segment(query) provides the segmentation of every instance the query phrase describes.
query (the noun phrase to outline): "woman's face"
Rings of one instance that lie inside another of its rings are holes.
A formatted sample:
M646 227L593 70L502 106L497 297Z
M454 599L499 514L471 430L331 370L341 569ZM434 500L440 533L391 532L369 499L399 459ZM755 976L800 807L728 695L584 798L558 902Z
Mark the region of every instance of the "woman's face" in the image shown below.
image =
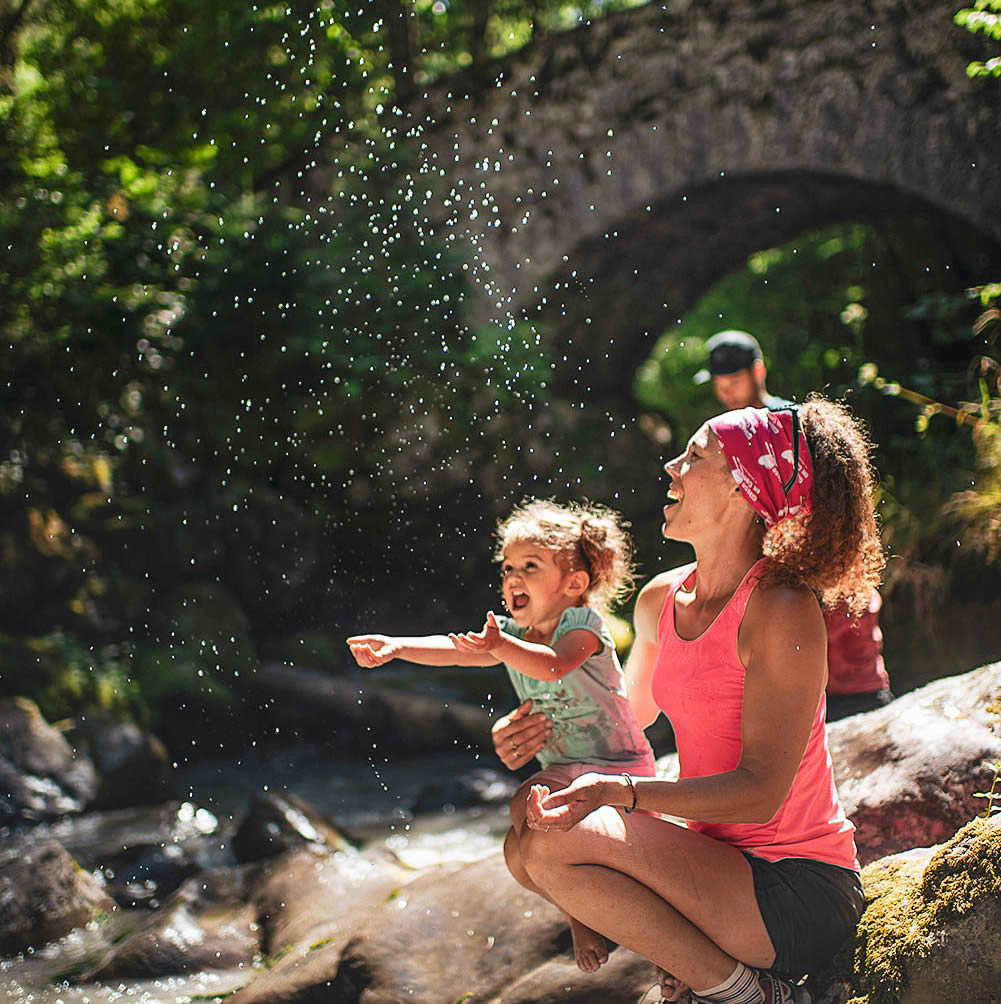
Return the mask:
M718 438L708 424L704 424L691 438L685 452L665 464L665 470L670 477L668 503L664 509L663 535L671 539L693 542L713 533L717 533L736 502L742 502Z

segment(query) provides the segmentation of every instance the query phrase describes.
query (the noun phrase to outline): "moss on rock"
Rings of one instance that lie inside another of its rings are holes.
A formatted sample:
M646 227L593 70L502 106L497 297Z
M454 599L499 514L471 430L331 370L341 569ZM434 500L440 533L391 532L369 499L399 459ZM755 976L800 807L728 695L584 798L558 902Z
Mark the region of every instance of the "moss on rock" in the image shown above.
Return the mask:
M923 982L934 968L923 964L943 953L952 953L938 968L950 968L950 978L975 981L982 977L988 986L994 978L987 963L980 967L955 961L956 939L949 935L958 920L988 905L1001 914L1001 819L977 818L960 829L950 841L935 848L917 849L878 860L864 869L862 874L868 905L859 925L848 1004L899 1004L911 997L924 1000L925 993L914 985L918 972ZM960 955L976 958L978 946L962 946Z

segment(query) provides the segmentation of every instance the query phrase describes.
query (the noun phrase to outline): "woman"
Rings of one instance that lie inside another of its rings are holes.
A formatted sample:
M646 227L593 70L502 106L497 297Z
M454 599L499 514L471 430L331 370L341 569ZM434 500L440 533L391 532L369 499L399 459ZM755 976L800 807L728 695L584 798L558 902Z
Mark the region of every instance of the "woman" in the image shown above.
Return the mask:
M790 984L826 963L853 932L864 905L851 825L838 803L827 746L823 699L826 674L826 633L819 602L843 601L860 612L877 582L883 561L872 506L871 444L848 408L814 397L797 410L740 409L709 420L692 438L685 453L665 466L671 480L663 533L693 545L696 562L656 577L640 592L635 611L636 639L626 667L631 700L644 727L663 710L674 727L681 769L678 781L587 773L560 791L532 788L521 846L526 870L547 897L599 933L651 960L662 970L662 999L739 1004L810 1002L809 993ZM523 707L495 727L494 743L509 767L545 741L546 725ZM664 817L688 819L687 828Z

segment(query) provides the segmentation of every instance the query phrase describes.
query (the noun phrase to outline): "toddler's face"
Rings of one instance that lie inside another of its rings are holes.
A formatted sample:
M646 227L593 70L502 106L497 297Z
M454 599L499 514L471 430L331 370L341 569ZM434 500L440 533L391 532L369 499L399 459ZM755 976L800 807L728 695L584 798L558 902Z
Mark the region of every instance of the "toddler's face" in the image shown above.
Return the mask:
M516 624L523 625L537 623L550 617L556 607L565 608L567 595L564 589L568 575L558 564L556 552L539 544L531 542L510 543L504 550L502 565L502 592L505 604Z

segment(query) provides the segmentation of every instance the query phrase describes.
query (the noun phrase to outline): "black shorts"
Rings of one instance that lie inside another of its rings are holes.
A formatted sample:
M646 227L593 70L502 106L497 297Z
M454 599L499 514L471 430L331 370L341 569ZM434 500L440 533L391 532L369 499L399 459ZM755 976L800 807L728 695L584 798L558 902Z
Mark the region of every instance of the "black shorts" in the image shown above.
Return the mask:
M789 858L771 862L744 852L752 870L756 900L776 953L772 969L778 974L795 980L823 969L854 933L866 904L859 875L855 871L819 861L801 858Z

